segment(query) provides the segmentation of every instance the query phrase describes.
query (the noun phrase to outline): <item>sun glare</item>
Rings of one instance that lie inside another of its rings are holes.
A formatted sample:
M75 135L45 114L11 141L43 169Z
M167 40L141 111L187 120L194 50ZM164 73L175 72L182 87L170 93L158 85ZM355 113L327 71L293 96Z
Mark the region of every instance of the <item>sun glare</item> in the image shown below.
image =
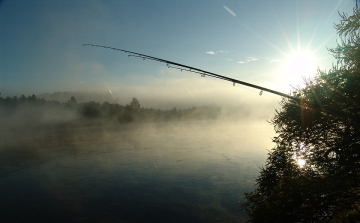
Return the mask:
M285 63L284 71L284 75L300 84L302 83L303 77L307 77L314 76L316 72L317 68L317 60L313 53L306 51L298 51L288 56Z
M294 154L293 158L297 165L301 168L302 168L304 167L306 163L306 159L303 159L305 158L301 156L299 157L295 155Z
M301 169L302 168L303 168L306 162L306 160L302 159L297 159L297 163Z

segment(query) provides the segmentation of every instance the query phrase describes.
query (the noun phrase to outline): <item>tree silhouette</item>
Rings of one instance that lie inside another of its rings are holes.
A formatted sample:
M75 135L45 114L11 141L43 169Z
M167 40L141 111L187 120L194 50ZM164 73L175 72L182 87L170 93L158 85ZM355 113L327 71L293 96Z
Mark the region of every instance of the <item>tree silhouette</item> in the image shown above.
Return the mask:
M131 109L132 110L136 111L140 109L140 103L137 98L133 97L131 103L130 101L130 105L129 105Z
M77 102L74 96L71 96L70 101L72 104L76 104Z
M293 99L282 99L281 108L270 122L274 125L277 136L272 140L277 144L269 153L265 166L261 168L260 175L256 180L258 186L253 192L245 193L246 200L241 205L250 216L249 222L360 222L360 103L360 12L354 8L354 14L350 16L341 13L341 21L335 27L341 39L336 48L329 50L337 60L337 64L328 72L319 71L313 79L305 80L306 84L304 88L294 89L293 95L301 101L303 106L299 106L297 101ZM303 160L306 164L299 165L299 160Z
M91 102L83 103L81 109L81 113L84 117L89 118L100 118L102 114L101 107L100 103L92 101Z

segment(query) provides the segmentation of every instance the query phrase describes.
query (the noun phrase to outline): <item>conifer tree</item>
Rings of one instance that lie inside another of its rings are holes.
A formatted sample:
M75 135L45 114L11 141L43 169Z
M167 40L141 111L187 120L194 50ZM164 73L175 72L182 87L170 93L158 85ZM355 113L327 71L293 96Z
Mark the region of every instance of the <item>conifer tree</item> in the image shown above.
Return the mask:
M314 78L305 80L306 87L294 89L293 94L298 100L284 98L281 102L281 109L277 111L271 122L275 129L277 135L273 140L276 145L269 153L265 166L261 168L260 175L257 179L257 187L252 193L245 193L245 202L241 204L250 216L249 222L360 222L360 81L360 12L355 8L353 15L341 14L340 23L335 28L341 39L337 47L329 50L338 61L329 72L319 71ZM300 161L306 162L299 165Z

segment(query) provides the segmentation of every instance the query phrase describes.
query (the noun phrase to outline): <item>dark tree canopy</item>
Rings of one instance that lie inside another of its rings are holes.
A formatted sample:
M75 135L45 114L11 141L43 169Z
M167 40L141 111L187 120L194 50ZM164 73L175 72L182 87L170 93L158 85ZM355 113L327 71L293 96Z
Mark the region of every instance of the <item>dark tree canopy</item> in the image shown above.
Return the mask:
M129 107L133 110L139 110L140 108L140 103L137 98L133 97L131 103L130 101Z
M360 104L360 13L356 8L353 15L342 14L340 23L334 26L342 40L335 49L329 49L338 62L329 72L318 71L317 75L312 79L305 80L306 84L304 88L294 89L293 95L302 102L300 107L297 100L285 99L281 100L281 109L277 111L271 122L274 126L277 136L272 140L277 144L269 153L265 166L261 170L260 175L257 179L257 187L252 193L246 193L246 199L242 206L250 216L249 222L360 222ZM305 165L299 165L299 160L305 160Z

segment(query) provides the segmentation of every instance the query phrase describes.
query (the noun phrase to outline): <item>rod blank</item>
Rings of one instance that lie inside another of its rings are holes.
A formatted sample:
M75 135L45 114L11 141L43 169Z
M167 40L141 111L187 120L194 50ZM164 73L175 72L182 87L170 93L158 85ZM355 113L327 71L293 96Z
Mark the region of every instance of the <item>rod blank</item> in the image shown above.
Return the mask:
M202 74L204 76L208 76L220 79L234 83L236 83L250 87L254 88L284 97L298 101L299 101L299 99L287 94L283 93L263 87L245 82L217 74L203 70L193 67L174 62L163 59L158 58L142 54L125 50L116 48L99 45L89 44L83 44L83 46L89 46L105 48L115 50L121 51L127 53L128 53L132 56L136 56L141 58L160 62L165 63L168 65L170 64L179 67L185 68L187 69L183 69L179 68L179 69L184 70L191 72L198 73Z

